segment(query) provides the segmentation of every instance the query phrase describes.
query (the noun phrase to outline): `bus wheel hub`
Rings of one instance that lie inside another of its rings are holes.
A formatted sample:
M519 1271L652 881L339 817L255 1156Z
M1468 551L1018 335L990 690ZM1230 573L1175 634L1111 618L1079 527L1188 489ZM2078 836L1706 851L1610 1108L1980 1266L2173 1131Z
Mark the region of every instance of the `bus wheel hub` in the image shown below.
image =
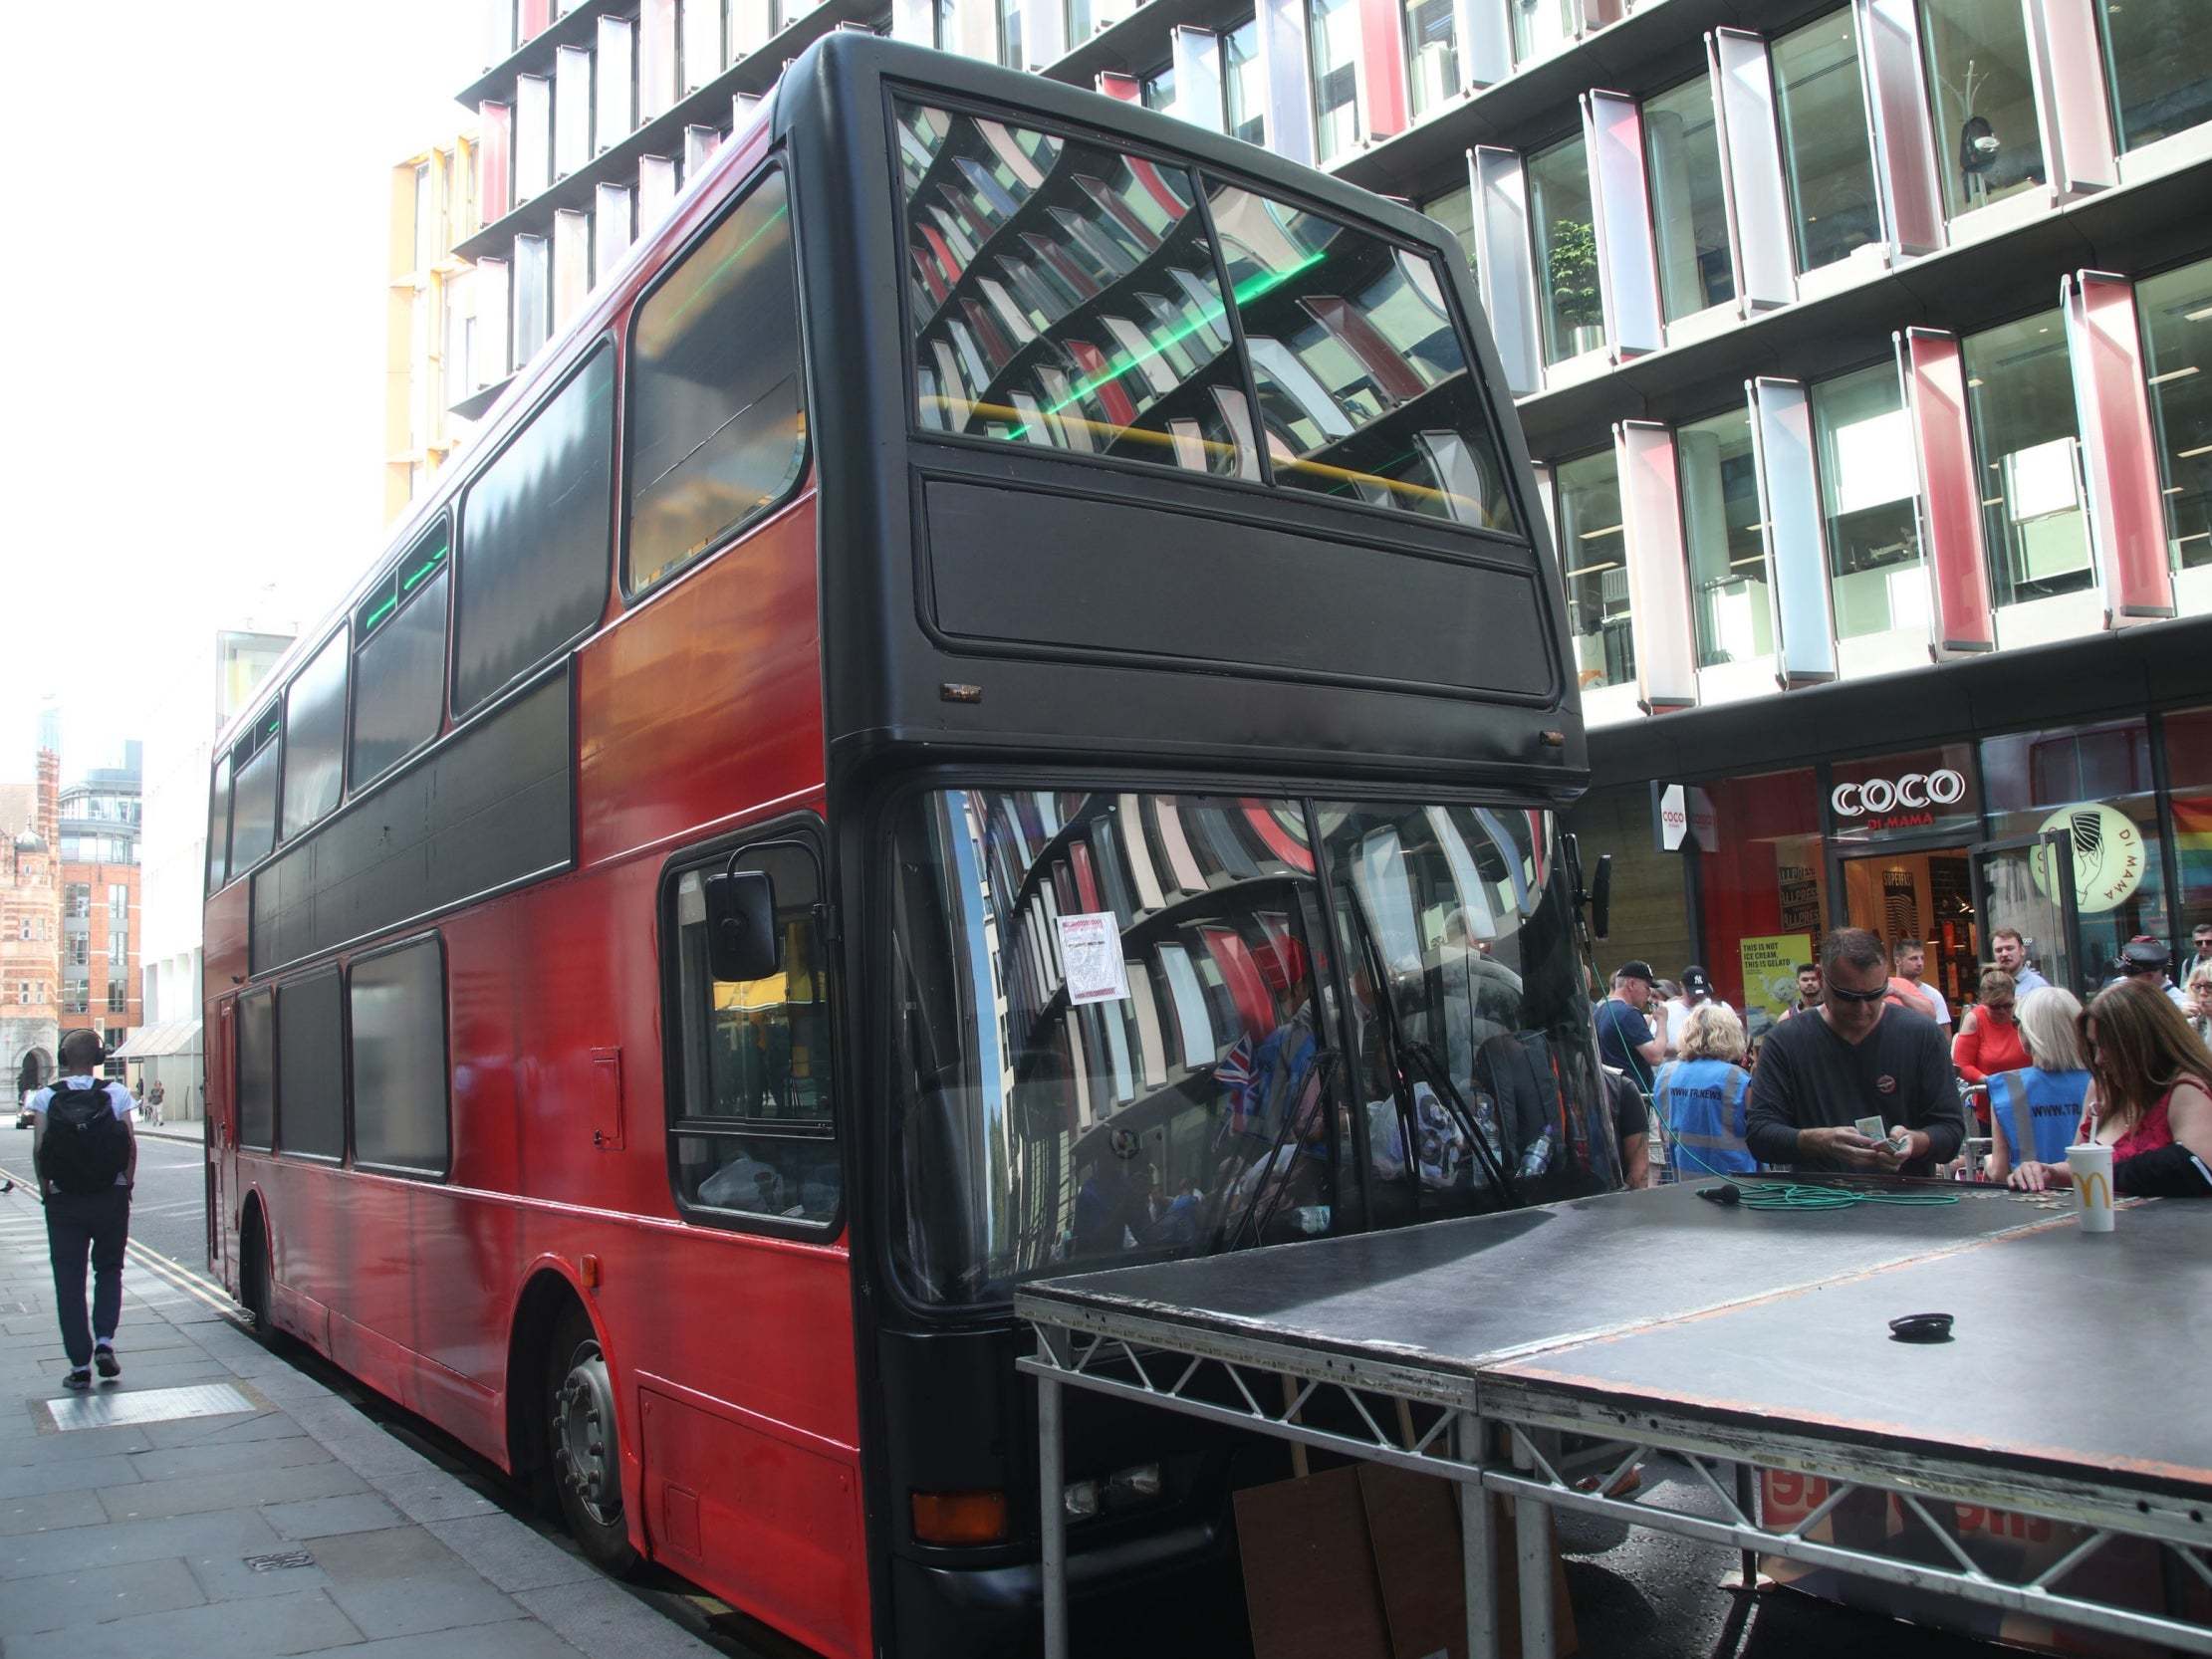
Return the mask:
M620 1511L618 1476L606 1452L614 1419L612 1391L607 1365L595 1346L580 1349L556 1396L554 1436L557 1467L561 1479L601 1524L610 1523Z

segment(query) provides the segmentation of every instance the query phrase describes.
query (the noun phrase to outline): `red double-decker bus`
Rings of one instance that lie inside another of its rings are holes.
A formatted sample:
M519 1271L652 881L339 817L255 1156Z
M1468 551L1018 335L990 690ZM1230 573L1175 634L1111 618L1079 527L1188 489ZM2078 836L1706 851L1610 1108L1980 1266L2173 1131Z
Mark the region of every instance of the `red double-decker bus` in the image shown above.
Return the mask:
M1528 466L1463 264L1428 220L1239 142L1041 80L845 33L814 48L503 405L339 613L299 647L214 762L205 939L212 1260L244 1305L555 1499L587 1552L615 1571L649 1556L828 1654L1020 1651L1036 1627L1039 1493L1009 1296L1024 1278L1395 1225L1617 1185L1555 818L1585 777L1561 596ZM1130 1425L1109 1400L1080 1399L1068 1428L1074 1597L1189 1618L1188 1588L1234 1586L1228 1492L1264 1472L1203 1423Z

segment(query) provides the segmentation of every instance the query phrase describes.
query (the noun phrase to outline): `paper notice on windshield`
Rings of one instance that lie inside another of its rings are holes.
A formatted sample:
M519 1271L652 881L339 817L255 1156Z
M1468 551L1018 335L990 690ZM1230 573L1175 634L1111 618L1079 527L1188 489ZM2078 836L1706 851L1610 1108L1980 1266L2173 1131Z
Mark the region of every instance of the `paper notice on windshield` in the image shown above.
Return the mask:
M1129 992L1120 945L1118 919L1112 912L1062 914L1058 920L1063 965L1071 1004L1079 1005L1127 999Z

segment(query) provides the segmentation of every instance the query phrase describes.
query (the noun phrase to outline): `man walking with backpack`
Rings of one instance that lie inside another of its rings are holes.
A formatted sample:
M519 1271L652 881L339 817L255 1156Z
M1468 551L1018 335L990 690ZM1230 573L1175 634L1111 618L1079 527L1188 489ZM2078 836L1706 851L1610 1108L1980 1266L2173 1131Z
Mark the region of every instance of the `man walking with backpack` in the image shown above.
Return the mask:
M81 1029L66 1034L60 1046L60 1079L33 1095L28 1105L34 1116L33 1158L44 1200L62 1334L71 1368L63 1383L78 1391L91 1387L95 1363L103 1380L115 1380L122 1370L113 1345L122 1304L122 1277L137 1149L130 1121L133 1105L127 1090L97 1075L106 1052L98 1033ZM89 1252L95 1281L91 1322L88 1327L85 1289Z

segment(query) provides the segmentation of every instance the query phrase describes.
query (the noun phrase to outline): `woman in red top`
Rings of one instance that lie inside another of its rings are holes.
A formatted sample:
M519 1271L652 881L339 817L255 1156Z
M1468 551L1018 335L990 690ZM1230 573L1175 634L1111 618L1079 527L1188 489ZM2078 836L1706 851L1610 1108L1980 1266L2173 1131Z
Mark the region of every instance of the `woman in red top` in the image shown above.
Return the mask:
M1965 1081L1980 1086L1991 1075L2025 1067L2031 1064L2015 1015L2016 985L2012 974L1994 968L1984 973L1979 984L1979 1004L1962 1019L1951 1048L1954 1065Z
M2199 1192L2205 1188L2186 1171L2188 1164L2212 1165L2212 1058L2161 989L2147 980L2125 978L2099 994L2082 1017L2083 1046L2092 1076L2079 1138L2113 1147L2113 1190L2120 1194L2150 1191ZM2025 1161L2012 1172L2008 1184L2032 1191L2072 1185L2068 1165ZM2174 1181L2149 1179L2152 1169Z

